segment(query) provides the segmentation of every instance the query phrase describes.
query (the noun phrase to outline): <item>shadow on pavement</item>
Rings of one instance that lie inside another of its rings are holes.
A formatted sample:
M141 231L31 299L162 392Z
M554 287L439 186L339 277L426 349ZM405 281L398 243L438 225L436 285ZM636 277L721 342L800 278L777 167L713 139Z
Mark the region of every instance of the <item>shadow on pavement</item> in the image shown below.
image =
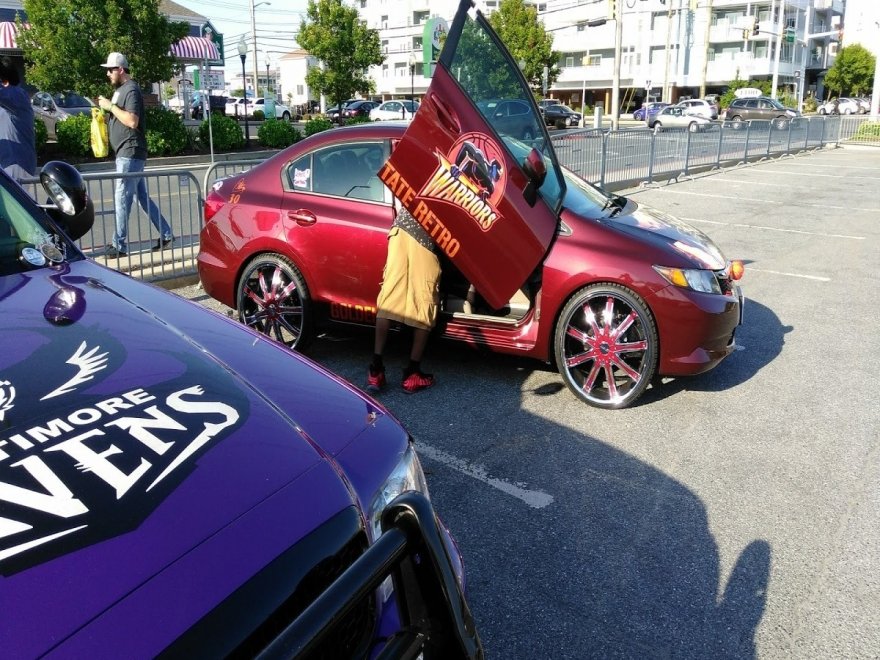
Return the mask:
M754 658L754 633L764 611L771 555L769 543L758 539L747 544L735 561L728 557L729 576L723 575L718 549L708 525L707 512L699 497L668 475L597 438L554 421L554 410L581 406L569 392L547 378L535 370L535 362L479 353L438 341L430 346L425 367L437 372L438 386L411 397L402 393L396 376L406 361L407 340L395 336L386 359L390 388L378 398L410 429L422 454L436 507L461 544L468 573L470 602L489 658ZM309 352L314 359L361 387L372 349L372 333L318 340ZM538 507L492 487L460 466L468 465L490 477L503 474L518 487L553 495L551 504ZM766 356L738 368L736 378L746 378L758 371ZM617 415L624 426L626 417L643 411L594 411L585 407L583 415ZM769 323L775 316L752 308ZM438 450L454 461L435 460ZM778 328L775 332L779 345L784 333Z

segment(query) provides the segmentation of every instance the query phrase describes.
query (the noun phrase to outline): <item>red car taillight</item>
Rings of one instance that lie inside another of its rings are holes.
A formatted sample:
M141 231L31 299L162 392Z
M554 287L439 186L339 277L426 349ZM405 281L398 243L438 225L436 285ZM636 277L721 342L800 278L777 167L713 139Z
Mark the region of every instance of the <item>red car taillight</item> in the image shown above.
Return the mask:
M226 199L213 189L205 199L204 206L204 220L206 223L212 219L222 208L226 203Z

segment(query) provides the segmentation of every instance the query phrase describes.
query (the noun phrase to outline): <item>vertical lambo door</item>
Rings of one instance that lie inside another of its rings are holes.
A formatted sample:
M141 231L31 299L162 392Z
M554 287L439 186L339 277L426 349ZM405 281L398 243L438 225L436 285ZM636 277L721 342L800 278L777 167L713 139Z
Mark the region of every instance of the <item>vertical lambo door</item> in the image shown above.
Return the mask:
M533 95L519 67L481 13L473 10L471 0L462 0L446 39L424 100L399 145L380 171L380 178L432 237L441 250L469 280L492 307L503 306L541 262L555 236L565 183ZM513 101L531 114L517 123L496 121L494 110L502 101Z

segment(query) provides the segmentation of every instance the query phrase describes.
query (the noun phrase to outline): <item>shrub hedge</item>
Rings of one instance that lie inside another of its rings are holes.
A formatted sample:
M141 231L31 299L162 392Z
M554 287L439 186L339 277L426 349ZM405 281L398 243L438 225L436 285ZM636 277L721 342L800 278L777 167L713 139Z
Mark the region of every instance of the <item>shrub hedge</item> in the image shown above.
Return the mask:
M92 155L90 140L90 134L91 116L87 114L82 114L70 117L56 124L56 139L61 153L79 157L83 156Z
M289 122L276 119L271 119L264 122L260 127L257 135L259 143L264 146L271 148L284 148L298 141L303 138L302 134Z
M224 151L242 147L245 143L245 139L241 128L238 122L233 118L226 116L212 116L211 130L213 137L214 150ZM203 145L209 145L209 127L206 119L199 127L199 139Z
M147 147L149 156L177 155L184 151L188 144L188 138L186 129L182 122L180 115L163 107L151 107L146 109L146 135Z
M320 117L315 117L307 121L305 125L305 136L309 136L332 128L333 124L328 118L319 116Z
M46 143L48 139L48 131L43 121L39 117L35 117L34 121L35 139L35 150L39 152Z

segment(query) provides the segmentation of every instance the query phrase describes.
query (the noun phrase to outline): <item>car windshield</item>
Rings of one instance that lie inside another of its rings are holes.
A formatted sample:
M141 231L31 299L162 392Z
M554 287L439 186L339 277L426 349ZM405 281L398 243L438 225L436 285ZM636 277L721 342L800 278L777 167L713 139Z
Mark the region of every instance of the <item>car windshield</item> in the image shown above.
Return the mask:
M63 253L67 251L64 240L40 220L27 206L27 196L18 186L7 177L0 175L0 225L0 275L7 275L32 270L34 267L21 258L23 249L28 246L39 248L43 246L54 245L61 248Z
M461 87L502 140L513 152L517 162L522 162L525 154L519 153L521 146L526 148L526 154L534 147L541 153L546 167L546 176L538 192L551 208L558 210L561 204L561 196L564 186L555 154L546 133L545 122L538 112L531 90L522 78L517 65L506 51L491 35L484 17L478 13L478 20L465 23L449 69ZM502 99L507 102L507 112L511 114L511 121L496 121L497 108ZM532 138L527 145L519 140L529 133Z
M608 215L614 198L566 168L561 167L566 183L566 190L563 204L564 208L584 217L595 218Z
M67 92L69 93L61 93L53 95L53 98L57 106L65 108L80 107L88 107L92 105L91 101L80 95Z

